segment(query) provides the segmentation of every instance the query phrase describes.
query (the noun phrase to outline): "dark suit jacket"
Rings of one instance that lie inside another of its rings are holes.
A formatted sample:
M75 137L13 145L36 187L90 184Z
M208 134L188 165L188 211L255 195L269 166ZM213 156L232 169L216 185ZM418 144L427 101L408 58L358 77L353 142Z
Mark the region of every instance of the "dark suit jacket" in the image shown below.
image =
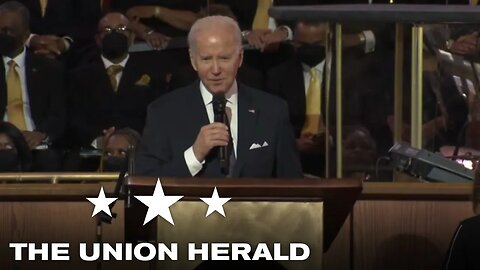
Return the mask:
M143 54L131 54L125 67L116 94L112 88L105 67L99 56L94 63L83 66L72 72L70 82L70 106L71 110L70 127L71 135L78 145L87 146L98 136L102 135L102 130L114 126L118 128L129 127L141 132L143 128L148 104L161 94L166 91L165 75L162 71L163 62L143 57Z
M238 132L237 161L232 173L232 177L302 177L301 169L292 132L289 123L287 105L281 100L267 93L239 84L238 95ZM210 123L207 114L199 88L199 80L189 86L175 90L152 103L149 107L147 120L136 161L136 175L183 177L191 176L184 158L184 151L193 145L201 127ZM196 176L207 177L222 177L219 162L213 151L206 159L201 172ZM249 150L253 143L261 144L265 142L269 143L267 147Z
M25 61L25 66L27 89L31 111L31 115L37 131L46 133L53 142L64 134L66 118L65 107L64 82L64 71L62 65L55 61L39 56L27 51ZM0 116L5 115L7 96L6 87L5 70L2 60L0 67Z
M449 249L445 256L442 268L444 270L457 270L480 269L480 260L477 252L480 250L480 216L474 216L461 222L454 234L453 234Z

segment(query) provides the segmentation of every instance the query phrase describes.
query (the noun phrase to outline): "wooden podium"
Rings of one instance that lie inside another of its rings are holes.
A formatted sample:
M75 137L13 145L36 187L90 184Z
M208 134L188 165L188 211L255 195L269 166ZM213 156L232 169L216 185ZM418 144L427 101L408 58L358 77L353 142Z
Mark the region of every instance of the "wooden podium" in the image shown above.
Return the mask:
M160 218L148 227L142 227L145 210L136 210L144 205L132 196L139 195L152 195L157 178L133 177L127 180L126 188L128 196L126 206L126 239L133 241L140 230L141 238L150 235L150 241L168 244L178 242L178 261L157 261L157 267L164 269L194 269L201 261L198 255L195 261L188 261L187 243L196 243L197 248L202 243L250 243L254 252L257 243L267 243L273 256L273 243L282 243L282 256L288 251L288 243L306 243L310 249L310 256L306 261L298 262L280 261L282 265L288 269L321 269L323 252L328 249L353 206L362 189L362 181L353 179L332 180L304 179L211 179L192 178L180 179L165 178L161 180L165 195L180 195L185 197L169 208L175 223L174 226ZM220 197L233 198L224 205L225 218L216 212L205 218L208 206L198 198L211 198L215 186ZM132 216L127 213L137 213ZM144 232L150 228L151 232Z

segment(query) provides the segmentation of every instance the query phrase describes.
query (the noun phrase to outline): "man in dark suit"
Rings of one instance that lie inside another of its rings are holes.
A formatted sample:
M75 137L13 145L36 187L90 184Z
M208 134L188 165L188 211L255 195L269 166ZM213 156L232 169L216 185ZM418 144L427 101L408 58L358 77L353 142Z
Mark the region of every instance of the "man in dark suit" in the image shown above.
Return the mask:
M268 71L267 80L267 90L285 100L289 104L290 116L291 121L297 141L297 146L301 154L302 164L305 172L319 176L324 175L325 149L325 135L327 106L326 97L326 71L328 66L325 61L325 46L327 24L319 22L299 22L295 28L293 42L295 49L295 55L288 61ZM363 63L355 58L352 64L352 55L356 55L356 50L344 50L344 56L342 77L343 81L343 124L348 125L361 123L370 128L368 122L373 114L373 110L380 106L367 107L363 99L372 91L372 85L383 85L378 78L372 82L363 70L371 70L357 67ZM334 133L334 128L336 116L335 101L335 66L332 62L331 71L331 81L329 99L329 119L330 135ZM353 66L355 62L356 69L346 68ZM316 99L317 103L311 103Z
M200 80L186 87L175 90L152 103L149 107L146 125L136 160L136 175L143 175L185 177L190 176L217 177L301 177L302 175L292 132L289 124L287 104L281 100L264 92L237 83L235 78L243 57L241 46L241 34L237 24L233 19L221 16L212 16L198 20L192 27L189 34L190 57L192 65L199 75ZM223 123L212 123L218 114L216 102L218 96L224 96L224 105L230 127ZM218 147L225 147L229 154L227 158L229 167L225 168L220 160Z
M30 24L31 34L27 41L27 47L36 53L45 55L51 58L59 59L66 63L71 67L83 62L84 58L82 55L95 48L94 39L97 23L101 16L102 12L105 13L109 8L110 1L106 0L85 0L81 1L71 0L17 0L26 6L30 13ZM8 1L0 0L0 4Z
M128 49L133 41L133 35L127 26L129 22L125 16L119 13L108 13L100 21L98 25L97 44L101 51L93 63L81 67L72 72L70 83L70 93L71 115L70 126L71 136L75 139L77 146L89 147L91 145L100 149L107 134L107 136L117 128L129 127L141 133L145 122L147 105L166 90L165 75L162 70L166 60L146 58L141 54L129 54Z
M29 12L23 5L17 2L11 2L0 5L0 53L4 63L0 67L0 95L0 114L5 121L9 121L22 131L31 149L44 149L36 155L44 155L53 156L54 154L47 154L46 148L55 144L56 140L63 135L65 124L65 104L63 91L64 83L64 74L63 69L59 63L31 53L25 48L24 44L30 33L29 26ZM44 170L60 169L57 161L57 166L38 166L34 169ZM58 161L58 157L52 158Z

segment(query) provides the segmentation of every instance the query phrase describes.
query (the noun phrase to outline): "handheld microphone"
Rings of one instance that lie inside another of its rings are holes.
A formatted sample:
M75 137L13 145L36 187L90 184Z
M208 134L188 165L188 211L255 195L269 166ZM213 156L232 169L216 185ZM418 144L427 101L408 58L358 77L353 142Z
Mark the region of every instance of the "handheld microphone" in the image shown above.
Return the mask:
M227 117L225 112L226 108L226 100L224 94L217 94L213 96L212 103L214 114L214 122L217 122L227 124L228 122L226 118ZM228 160L228 151L227 146L220 146L218 152L219 150L219 153L220 165L223 173L228 174L229 167Z

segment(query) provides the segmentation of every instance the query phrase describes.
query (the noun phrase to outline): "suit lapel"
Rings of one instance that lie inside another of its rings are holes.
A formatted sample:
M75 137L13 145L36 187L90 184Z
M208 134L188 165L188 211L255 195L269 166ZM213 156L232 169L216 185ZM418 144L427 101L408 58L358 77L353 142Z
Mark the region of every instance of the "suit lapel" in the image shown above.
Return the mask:
M254 134L259 112L259 108L257 108L251 95L247 87L239 83L238 92L238 128L237 132L238 137L237 148L237 160L235 166L233 170L232 176L236 177L240 176L240 172L243 165L247 158L250 145Z

